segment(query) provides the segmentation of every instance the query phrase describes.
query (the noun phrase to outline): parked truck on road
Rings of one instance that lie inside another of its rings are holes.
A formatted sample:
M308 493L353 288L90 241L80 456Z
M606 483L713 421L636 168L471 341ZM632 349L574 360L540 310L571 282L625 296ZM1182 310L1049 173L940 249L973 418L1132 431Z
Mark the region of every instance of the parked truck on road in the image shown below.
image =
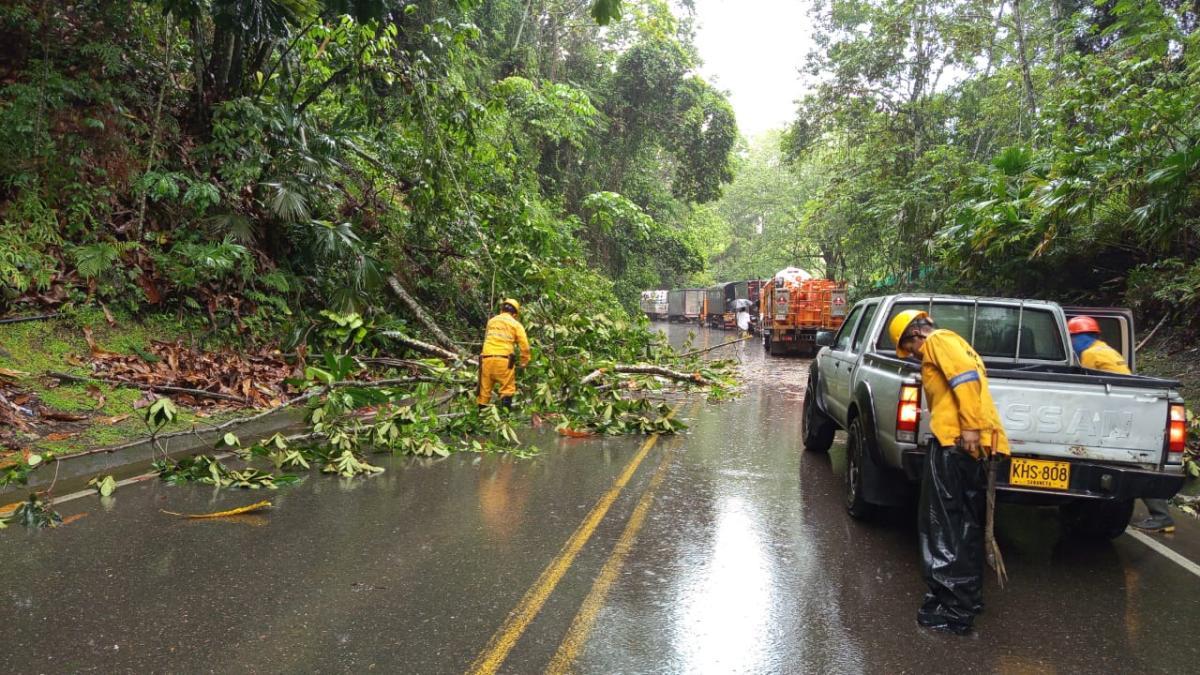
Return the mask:
M668 317L668 290L646 290L641 292L639 306L642 311L649 318L653 320L666 320Z
M670 290L668 294L668 320L673 321L691 322L699 320L703 308L705 289L678 289Z
M813 356L817 349L815 338L820 330L835 330L840 326L848 308L845 285L831 280L813 278L806 272L797 268L787 268L777 273L770 282L763 285L760 292L761 339L764 348L772 355L791 353Z
M816 340L823 347L811 367L802 412L804 449L823 453L830 448L836 429L847 430L846 507L852 517L864 518L879 508L910 504L931 437L919 362L897 358L886 327L893 316L907 309L927 310L939 328L950 328L969 342L986 364L991 393L1008 436L1013 455L998 466L1000 495L1004 500L1060 507L1066 526L1083 535L1112 538L1126 530L1136 498L1169 498L1182 486L1186 421L1183 402L1174 381L1134 375L1118 375L1083 369L1072 351L1066 326L1068 311L1053 302L935 295L894 295L857 302L836 334L823 331ZM1132 365L1133 325L1128 311L1087 308L1088 315L1102 317Z
M726 282L717 284L706 289L704 305L700 322L711 327L722 329L726 328L726 315L730 310L732 303L736 298L735 282Z

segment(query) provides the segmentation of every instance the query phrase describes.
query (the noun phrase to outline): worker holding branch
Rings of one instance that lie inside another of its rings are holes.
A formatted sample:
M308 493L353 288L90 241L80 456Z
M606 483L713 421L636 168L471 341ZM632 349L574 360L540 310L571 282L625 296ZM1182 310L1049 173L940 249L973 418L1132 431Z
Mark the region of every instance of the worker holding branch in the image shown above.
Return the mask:
M519 301L510 298L502 301L500 313L488 320L479 365L479 385L477 403L481 407L489 404L496 384L500 385L500 402L503 407L511 409L516 391L516 379L517 351L519 347L519 363L522 368L527 366L531 358L531 350L524 327L517 319L520 309Z
M930 426L933 435L922 473L919 514L919 536L923 573L929 589L918 612L918 624L933 629L965 634L971 630L975 616L982 610L982 582L985 553L985 526L987 499L987 460L995 455L1009 455L1008 441L989 392L985 365L965 339L950 330L936 328L928 313L914 309L898 313L888 325L899 358L920 358L923 387L931 417Z
M1085 368L1124 375L1132 375L1131 370L1121 353L1100 339L1100 326L1092 316L1075 316L1068 321L1068 330L1070 334L1073 348L1080 360L1080 364ZM1170 512L1167 500L1147 498L1143 500L1149 513L1149 517L1132 524L1138 529L1149 532L1173 533L1175 529L1175 524Z

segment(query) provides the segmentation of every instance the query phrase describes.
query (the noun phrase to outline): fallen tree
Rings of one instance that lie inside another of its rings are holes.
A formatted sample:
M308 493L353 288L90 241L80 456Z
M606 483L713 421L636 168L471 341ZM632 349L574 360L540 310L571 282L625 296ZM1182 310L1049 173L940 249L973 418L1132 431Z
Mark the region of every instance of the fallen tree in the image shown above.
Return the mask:
M387 280L389 286L393 292L408 308L412 313L433 336L435 341L451 353L458 354L458 347L455 343L433 320L426 311L404 288L395 275L390 275Z

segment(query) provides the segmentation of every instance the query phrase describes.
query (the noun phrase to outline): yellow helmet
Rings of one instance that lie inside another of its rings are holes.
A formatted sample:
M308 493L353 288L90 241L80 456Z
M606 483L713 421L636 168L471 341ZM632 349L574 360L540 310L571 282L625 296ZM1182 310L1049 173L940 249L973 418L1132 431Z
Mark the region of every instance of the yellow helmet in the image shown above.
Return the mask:
M928 313L924 311L914 309L902 311L892 318L889 324L889 334L895 347L897 356L901 358L908 358L911 354L900 346L900 339L909 325L915 320L923 318L928 320L929 316Z
M502 309L505 305L510 305L518 314L521 308L520 303L516 300L511 298L507 298L502 301L501 305Z

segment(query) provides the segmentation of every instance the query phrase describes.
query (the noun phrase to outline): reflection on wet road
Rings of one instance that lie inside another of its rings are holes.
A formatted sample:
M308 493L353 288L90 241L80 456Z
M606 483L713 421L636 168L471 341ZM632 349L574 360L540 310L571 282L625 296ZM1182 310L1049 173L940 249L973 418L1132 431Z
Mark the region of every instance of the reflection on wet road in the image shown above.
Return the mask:
M741 358L747 383L739 399L719 404L688 400L678 408L691 430L649 446L644 438L574 440L527 432L544 453L529 460L461 455L442 460L387 459L388 472L371 480L343 481L315 475L300 486L269 494L277 508L249 519L182 523L158 511L214 511L258 500L258 493L170 487L154 482L122 488L106 506L89 497L63 506L64 515L92 511L93 516L51 533L7 530L0 540L6 583L0 594L0 623L6 630L0 672L138 671L459 673L484 664L501 672L654 673L950 672L1191 672L1200 654L1188 635L1200 613L1200 579L1129 536L1097 546L1061 539L1055 513L1014 507L1001 512L1000 534L1013 584L1001 591L988 579L986 611L973 638L932 635L914 625L921 588L912 513L901 509L874 525L851 521L842 508L841 444L828 455L804 454L799 447L799 413L809 361L766 357L755 340L711 353ZM697 331L694 348L717 345L733 333ZM660 325L677 345L687 339L687 327ZM1176 536L1200 538L1190 522Z

